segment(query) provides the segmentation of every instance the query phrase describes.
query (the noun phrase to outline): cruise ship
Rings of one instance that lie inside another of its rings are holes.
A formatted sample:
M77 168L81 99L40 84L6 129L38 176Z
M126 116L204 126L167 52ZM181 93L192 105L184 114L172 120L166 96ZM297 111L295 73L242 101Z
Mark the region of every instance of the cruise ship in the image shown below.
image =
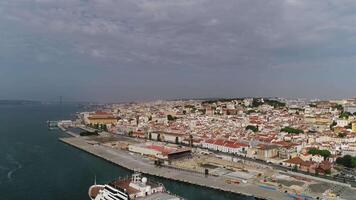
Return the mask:
M108 184L102 185L95 184L89 188L89 196L91 200L163 200L183 200L183 198L177 196L166 191L165 187L160 183L149 181L146 177L142 177L140 173L134 173L131 177L123 178L113 181Z

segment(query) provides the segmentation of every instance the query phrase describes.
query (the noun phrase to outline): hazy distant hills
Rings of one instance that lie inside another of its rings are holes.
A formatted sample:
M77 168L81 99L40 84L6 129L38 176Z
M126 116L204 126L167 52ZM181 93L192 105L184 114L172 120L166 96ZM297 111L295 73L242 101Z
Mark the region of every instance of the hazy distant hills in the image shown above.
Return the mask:
M22 100L0 100L0 105L29 105L40 104L42 103L38 101Z

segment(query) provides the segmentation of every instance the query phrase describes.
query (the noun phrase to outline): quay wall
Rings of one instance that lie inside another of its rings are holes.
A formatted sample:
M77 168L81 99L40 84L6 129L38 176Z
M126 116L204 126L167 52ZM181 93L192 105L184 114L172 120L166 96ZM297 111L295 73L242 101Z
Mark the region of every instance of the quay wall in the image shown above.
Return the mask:
M281 192L277 191L260 189L262 188L257 185L249 184L242 184L238 185L225 183L226 178L222 177L204 176L206 175L162 167L158 167L147 161L143 161L139 157L122 150L111 150L104 146L88 144L88 143L85 139L76 137L77 138L60 138L59 140L69 145L98 157L127 169L158 177L164 178L185 183L211 188L222 191L234 193L246 196L254 197L258 199L275 200L279 200L290 199L287 195Z

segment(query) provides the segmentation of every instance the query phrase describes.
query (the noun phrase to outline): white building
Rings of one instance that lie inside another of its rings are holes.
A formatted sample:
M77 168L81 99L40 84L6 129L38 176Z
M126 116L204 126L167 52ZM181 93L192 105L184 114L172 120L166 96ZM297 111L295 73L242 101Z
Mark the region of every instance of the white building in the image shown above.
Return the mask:
M352 113L352 114L356 112L356 105L345 105L344 107L344 111L347 112Z
M207 140L202 143L203 148L206 148L211 150L234 154L240 153L244 153L247 151L248 145L233 141L227 140L216 139L218 140L209 139L211 140Z
M338 127L343 127L348 126L349 122L348 120L344 119L337 119L336 122Z

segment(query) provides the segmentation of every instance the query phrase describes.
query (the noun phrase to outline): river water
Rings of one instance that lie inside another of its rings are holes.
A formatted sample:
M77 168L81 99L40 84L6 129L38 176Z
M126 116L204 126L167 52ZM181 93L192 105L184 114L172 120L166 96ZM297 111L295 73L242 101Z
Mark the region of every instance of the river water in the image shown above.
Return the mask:
M88 200L87 192L90 185L93 184L95 175L98 183L105 183L117 177L131 175L130 171L112 164L57 141L59 137L65 137L67 136L59 131L51 131L46 128L46 120L54 120L74 118L74 114L81 109L76 105L28 105L12 106L0 105L0 200ZM208 200L225 200L234 199L239 200L252 199L250 198L214 190L168 180L154 178L165 185L168 190L181 196L191 200L199 199Z

